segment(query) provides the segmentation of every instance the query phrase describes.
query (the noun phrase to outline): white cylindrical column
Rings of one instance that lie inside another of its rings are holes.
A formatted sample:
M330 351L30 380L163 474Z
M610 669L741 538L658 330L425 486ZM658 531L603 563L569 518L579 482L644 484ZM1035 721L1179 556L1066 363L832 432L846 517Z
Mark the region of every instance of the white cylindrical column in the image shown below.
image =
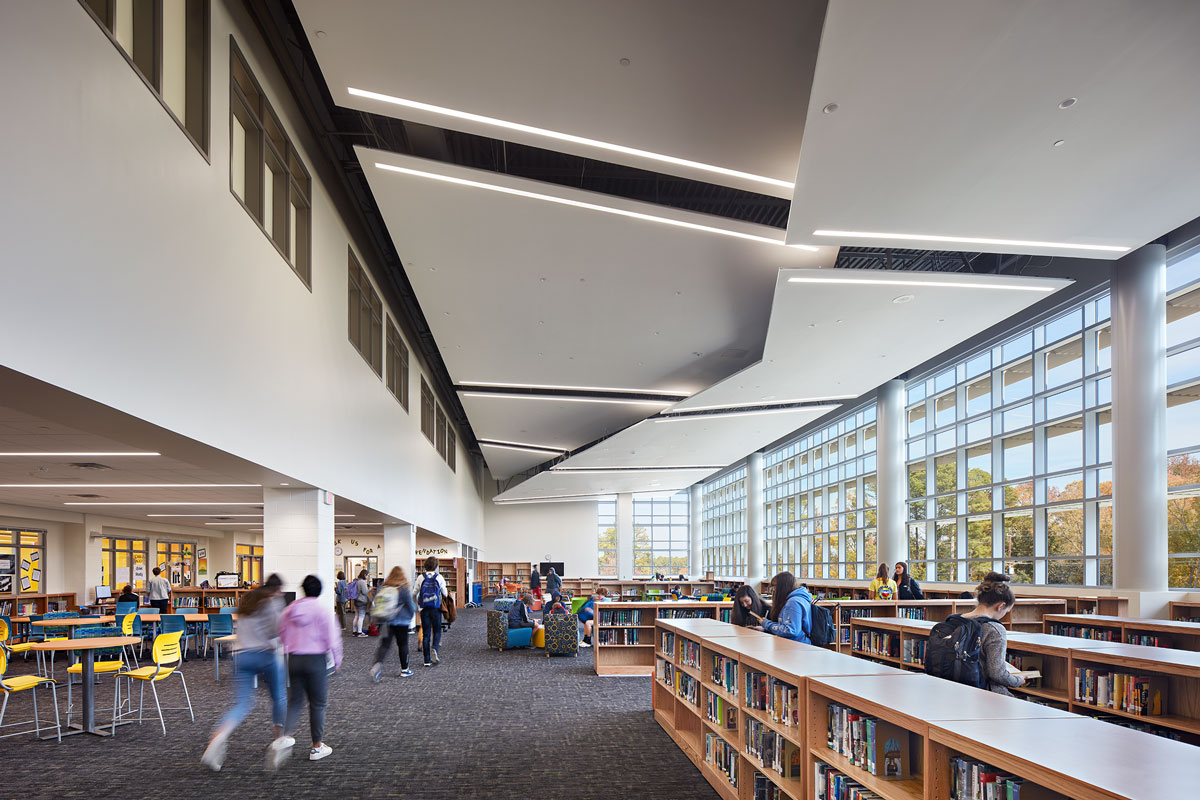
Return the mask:
M284 590L300 592L300 585L306 574L316 575L322 582L322 597L332 609L336 574L334 563L334 506L332 493L317 489L290 489L264 488L263 574L277 573L282 577Z
M1114 264L1111 285L1113 444L1114 589L1134 592L1166 592L1168 575L1166 440L1166 333L1165 246L1151 243L1127 255Z
M631 493L622 493L617 495L616 512L616 536L618 576L620 580L630 580L633 576L633 497Z
M877 537L878 560L894 567L895 561L907 561L906 510L907 490L905 468L905 385L902 379L893 379L879 387L877 401ZM875 574L875 564L868 564L866 572L870 577Z
M385 524L383 528L384 544L381 562L381 571L385 578L392 568L397 565L401 567L410 581L415 580L415 574L416 526L411 524Z
M746 482L747 497L746 501L747 545L747 583L757 589L758 582L769 577L764 575L764 543L765 533L763 521L764 517L764 492L763 455L759 451L748 455Z
M690 487L689 512L689 559L688 576L697 579L702 579L705 573L702 557L703 531L703 484L697 483Z

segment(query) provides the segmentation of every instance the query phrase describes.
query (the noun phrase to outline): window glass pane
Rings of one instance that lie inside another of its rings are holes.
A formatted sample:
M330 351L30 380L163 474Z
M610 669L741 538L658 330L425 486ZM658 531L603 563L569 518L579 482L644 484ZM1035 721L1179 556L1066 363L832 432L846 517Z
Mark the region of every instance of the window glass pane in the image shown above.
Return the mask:
M992 421L990 416L985 416L966 425L966 442L973 442L992 437Z
M1200 278L1200 253L1196 253L1183 260L1170 265L1166 271L1166 278L1168 291L1184 286Z
M990 516L967 518L967 559L990 559L992 555L992 520Z
M954 392L949 392L934 399L935 416L934 425L939 428L945 425L952 424L955 420L955 413L956 405Z
M1033 519L1031 511L1020 513L1006 513L1003 518L1004 532L1004 554L1006 558L1032 557L1034 554Z
M988 375L968 385L965 390L966 401L966 416L971 416L989 410L991 406L991 377Z
M1200 385L1167 392L1167 445L1169 450L1173 450L1200 445L1200 401Z
M1167 347L1183 343L1200 337L1200 301L1200 287L1180 296L1167 301Z
M1003 372L1003 402L1008 403L1029 396L1032 392L1033 363L1031 359L1026 359L1007 368Z
M925 432L926 413L925 404L921 404L908 409L908 435L911 436Z
M1033 422L1032 403L1026 403L1009 410L1003 412L1003 428L1004 432L1009 432L1030 426Z
M1003 488L1004 496L1004 509L1031 506L1033 503L1033 486L1032 482L1026 482L1008 485Z
M1083 409L1083 394L1082 387L1075 387L1050 396L1045 399L1046 419L1052 419L1074 413L1080 413Z
M1047 555L1052 557L1057 556L1082 556L1084 552L1084 514L1082 506L1068 506L1048 510L1046 514L1047 538Z
M951 491L957 488L957 477L956 472L957 464L955 454L951 453L946 455L940 456L935 459L936 472L935 477L935 492L940 493Z
M1083 373L1082 339L1077 338L1054 347L1045 353L1046 374L1045 379L1047 389L1080 379Z
M1104 410L1096 414L1097 428L1096 434L1098 450L1098 463L1104 463L1112 460L1112 410Z
M1046 468L1049 473L1067 469L1081 467L1083 460L1083 427L1081 417L1052 424L1046 427Z
M965 377L969 379L988 371L991 367L991 353L988 351L967 361L965 365Z
M1084 493L1083 473L1075 472L1046 479L1047 491L1046 502L1051 503L1069 500L1083 499Z
M1025 433L1009 437L1002 440L1003 469L1004 479L1009 480L1028 476L1032 474L1033 464L1033 433Z
M986 486L992 484L992 469L991 442L972 447L966 449L967 467L967 487Z
M1187 350L1169 355L1166 360L1167 383L1168 387L1184 381L1192 380L1200 375L1200 347L1195 347Z
M909 498L915 498L922 497L927 494L926 475L926 470L923 462L915 464L910 464L908 468L909 481Z
M1052 343L1081 330L1083 326L1082 315L1082 308L1072 311L1046 324L1044 339L1045 343Z
M1111 369L1111 329L1107 327L1096 332L1097 360L1097 370L1101 371Z
M1032 333L1028 333L1010 340L1002 346L1002 361L1006 363L1020 356L1028 354L1032 349Z

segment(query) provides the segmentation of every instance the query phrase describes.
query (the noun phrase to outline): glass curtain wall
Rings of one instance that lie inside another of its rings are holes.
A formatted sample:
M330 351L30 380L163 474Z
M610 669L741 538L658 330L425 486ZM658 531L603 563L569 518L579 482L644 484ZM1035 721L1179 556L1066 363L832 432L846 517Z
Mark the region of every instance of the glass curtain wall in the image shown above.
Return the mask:
M688 572L689 523L690 494L687 489L676 493L650 493L633 495L633 576L646 577L659 573L670 576Z
M745 576L747 572L746 541L747 534L746 505L747 494L746 479L747 467L743 465L722 476L703 485L702 534L702 555L704 571L711 571L717 576Z

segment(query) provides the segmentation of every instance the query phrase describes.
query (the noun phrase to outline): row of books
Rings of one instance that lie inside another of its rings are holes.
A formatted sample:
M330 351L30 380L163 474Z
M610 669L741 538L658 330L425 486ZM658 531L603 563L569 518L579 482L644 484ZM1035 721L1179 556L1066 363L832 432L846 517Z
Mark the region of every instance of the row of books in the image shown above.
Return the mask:
M900 658L900 635L892 632L871 630L854 630L852 649L873 655L896 658Z
M727 730L737 730L737 710L736 706L726 701L721 697L711 692L706 692L706 715L709 720Z
M639 640L641 631L635 628L623 629L599 628L597 631L597 643L600 645L635 645L640 644Z
M787 726L799 726L800 702L799 691L797 687L774 677L760 672L747 673L746 705L751 708L766 711L772 720Z
M660 650L665 656L669 657L674 653L675 643L675 636L672 632L664 631L661 635Z
M1003 772L982 762L961 757L955 757L950 760L951 772L951 800L1045 800L1058 796L1040 786Z
M0 616L10 616L13 604L13 601L0 601Z
M176 594L174 598L173 607L177 609L182 608L198 608L200 604L200 596L188 594ZM209 605L216 605L215 600L218 598L210 598L215 601Z
M661 608L659 611L659 617L665 619L691 619L708 618L710 614L704 609L689 609L667 608Z
M761 773L756 772L753 781L753 800L787 800L781 789L772 782L768 777Z
M850 763L875 775L889 779L905 779L911 776L910 757L910 732L895 725L839 704L831 703L827 707L827 746L833 751L848 759Z
M669 685L674 687L674 679L675 669L673 663L664 659L660 658L656 660L656 679Z
M600 625L634 626L641 625L642 615L641 609L601 609L600 614Z
M679 645L679 659L682 664L699 669L700 667L701 649L699 643L685 639L681 639Z
M690 675L675 669L674 678L675 693L680 697L694 705L699 706L699 682Z
M1074 680L1074 697L1075 701L1112 709L1139 716L1157 716L1163 713L1167 688L1167 676L1139 676L1127 673L1076 666Z
M815 766L815 790L814 797L818 800L878 800L881 796L867 789L860 784L834 768L823 762L818 762Z
M737 749L725 742L723 738L714 733L705 732L705 760L717 770L726 776L732 786L737 787L738 783L738 769L739 755Z
M908 663L920 666L924 663L927 646L927 640L923 639L904 638L901 643L901 658L904 663Z
M732 609L728 608L718 608L719 620L726 623L731 623L732 616Z
M1131 729L1178 741L1184 740L1182 734L1178 731L1140 722L1122 717L1116 717L1103 714L1095 717L1099 720Z
M1118 641L1117 636L1119 632L1115 629L1073 625L1052 622L1049 633L1057 635L1100 641Z
M927 609L923 607L898 607L897 616L905 619L922 620L927 620Z
M206 605L210 607L237 607L239 600L235 595L221 595L217 596L210 596L206 597Z
M1139 634L1129 633L1126 637L1126 643L1131 644L1156 647L1170 647L1171 643L1168 639L1156 635L1148 634Z
M722 655L713 655L712 682L722 687L735 697L738 693L738 662L732 658Z
M804 750L758 720L748 717L746 721L745 740L747 754L757 759L762 766L771 768L786 779L802 779Z
M842 625L849 625L851 618L867 618L875 616L873 607L840 607Z

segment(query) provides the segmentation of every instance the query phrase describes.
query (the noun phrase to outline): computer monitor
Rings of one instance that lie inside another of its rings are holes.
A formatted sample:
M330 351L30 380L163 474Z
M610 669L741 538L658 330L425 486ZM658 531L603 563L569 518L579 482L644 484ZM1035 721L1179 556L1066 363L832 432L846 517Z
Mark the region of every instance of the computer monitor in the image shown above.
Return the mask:
M105 599L112 599L111 587L104 585L106 586L95 586L95 596L97 601Z

